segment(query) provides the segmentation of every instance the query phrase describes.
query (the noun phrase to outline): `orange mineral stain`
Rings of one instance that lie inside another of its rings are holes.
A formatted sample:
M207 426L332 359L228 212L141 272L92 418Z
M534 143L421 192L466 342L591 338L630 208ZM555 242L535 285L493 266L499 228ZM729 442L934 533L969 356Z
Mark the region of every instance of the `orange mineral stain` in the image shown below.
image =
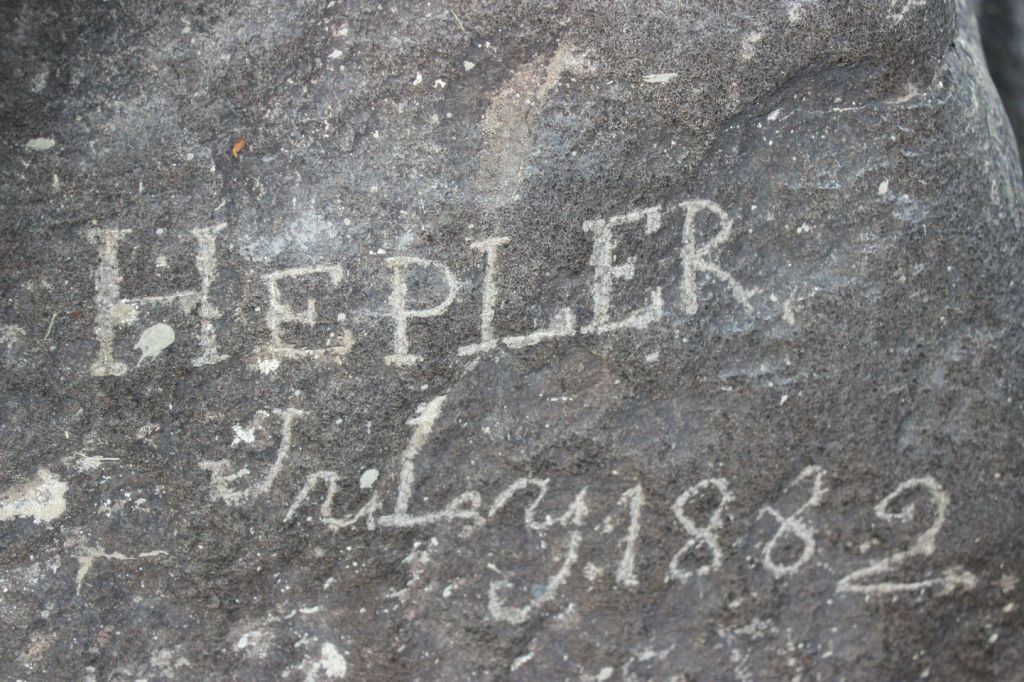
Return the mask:
M237 158L240 151L244 149L247 144L245 138L239 138L235 143L232 148L232 153L235 158Z

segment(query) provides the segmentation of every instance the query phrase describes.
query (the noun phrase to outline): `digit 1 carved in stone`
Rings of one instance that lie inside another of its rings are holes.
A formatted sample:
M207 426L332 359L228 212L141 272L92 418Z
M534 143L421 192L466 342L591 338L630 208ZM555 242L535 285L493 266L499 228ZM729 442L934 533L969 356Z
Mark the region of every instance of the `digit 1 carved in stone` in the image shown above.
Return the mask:
M677 580L684 583L695 574L703 576L721 567L723 559L723 554L717 535L722 526L722 515L725 508L734 498L728 490L726 479L703 479L688 489L676 499L672 506L672 511L691 537L682 548L675 553L671 560L664 581ZM699 526L685 511L687 504L705 491L715 489L718 494L718 502L704 526ZM695 571L681 569L678 564L688 553L703 544L711 553L711 563L703 565Z
M634 587L639 584L636 574L635 564L636 546L640 528L640 517L641 509L644 503L644 496L642 486L638 484L622 494L616 504L616 509L609 513L597 528L599 532L606 534L611 532L615 526L613 519L618 507L625 506L628 502L629 523L627 528L622 557L616 570L616 579L619 584L628 587Z

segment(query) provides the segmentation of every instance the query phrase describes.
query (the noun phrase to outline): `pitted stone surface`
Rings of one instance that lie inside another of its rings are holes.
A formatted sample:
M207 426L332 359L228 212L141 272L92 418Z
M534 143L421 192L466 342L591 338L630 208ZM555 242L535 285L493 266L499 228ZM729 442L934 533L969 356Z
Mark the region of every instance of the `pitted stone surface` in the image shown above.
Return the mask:
M768 679L1014 679L1023 668L1024 354L1024 189L1011 130L986 68L970 8L947 0L724 2L325 2L13 3L1 10L0 185L0 463L0 676L15 679L500 679L671 680Z

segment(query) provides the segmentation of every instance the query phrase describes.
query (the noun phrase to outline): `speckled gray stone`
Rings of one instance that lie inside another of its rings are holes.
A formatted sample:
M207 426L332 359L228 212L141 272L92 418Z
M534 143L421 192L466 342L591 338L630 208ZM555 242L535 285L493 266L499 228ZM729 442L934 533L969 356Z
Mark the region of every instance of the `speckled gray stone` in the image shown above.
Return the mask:
M1017 679L1024 666L1022 595L1024 513L1024 190L1011 130L987 71L971 10L950 0L548 2L24 2L0 8L0 287L0 677L12 679L692 680Z

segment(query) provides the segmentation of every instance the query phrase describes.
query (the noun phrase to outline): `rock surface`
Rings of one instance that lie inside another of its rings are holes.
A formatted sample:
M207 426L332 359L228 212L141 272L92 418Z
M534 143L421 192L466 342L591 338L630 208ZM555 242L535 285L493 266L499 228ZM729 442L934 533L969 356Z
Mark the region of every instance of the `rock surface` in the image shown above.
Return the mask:
M1021 572L1024 568L1024 252L1022 171L967 5L945 0L737 2L245 2L47 3L30 0L2 7L0 310L0 677L34 679L1018 679L1024 664Z

